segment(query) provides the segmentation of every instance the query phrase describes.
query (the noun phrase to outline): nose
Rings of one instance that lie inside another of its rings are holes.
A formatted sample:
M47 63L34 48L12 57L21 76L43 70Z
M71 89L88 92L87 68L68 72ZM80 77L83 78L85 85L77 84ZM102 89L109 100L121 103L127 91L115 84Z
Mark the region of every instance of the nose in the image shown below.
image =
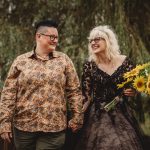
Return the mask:
M92 39L90 43L92 44L95 44L95 41L93 40Z
M56 38L52 41L50 42L54 44L58 43L58 38Z
M54 42L58 42L58 38L56 37L55 36Z

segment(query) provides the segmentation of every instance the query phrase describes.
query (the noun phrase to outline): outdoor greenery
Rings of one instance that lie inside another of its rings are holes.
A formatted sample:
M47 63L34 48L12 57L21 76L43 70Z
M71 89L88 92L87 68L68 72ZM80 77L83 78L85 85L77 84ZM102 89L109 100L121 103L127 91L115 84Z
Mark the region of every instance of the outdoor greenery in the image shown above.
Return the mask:
M118 36L119 43L122 53L130 57L134 62L138 64L143 63L150 61L150 17L149 0L81 0L15 0L1 0L0 3L0 71L0 88L2 89L3 84L10 66L15 57L21 54L32 50L35 44L34 37L34 27L35 23L42 19L56 19L59 23L59 43L58 50L64 52L70 56L74 63L78 73L79 77L81 77L82 69L82 65L85 60L88 56L88 51L87 47L88 43L87 38L89 33L92 28L98 25L110 25L114 30ZM142 104L143 104L141 108L144 112L144 117L141 121L141 126L145 134L150 136L150 97L144 96L139 97L142 99ZM142 114L137 114L137 116Z

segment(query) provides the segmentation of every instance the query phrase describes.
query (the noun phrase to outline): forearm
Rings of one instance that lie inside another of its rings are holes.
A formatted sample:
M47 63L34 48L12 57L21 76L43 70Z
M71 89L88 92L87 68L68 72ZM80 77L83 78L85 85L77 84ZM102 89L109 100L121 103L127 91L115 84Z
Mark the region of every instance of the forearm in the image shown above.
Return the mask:
M15 99L13 99L13 95L12 94L10 99L5 99L7 98L6 97L8 98L8 94L7 96L3 95L5 93L2 93L0 105L0 133L7 132L11 132L11 123L13 118L13 114L15 109Z
M83 124L83 114L82 110L83 104L83 100L82 95L80 90L75 90L73 91L69 91L73 94L69 94L68 101L70 109L72 115L71 116L71 122L75 124L78 124L79 126Z
M18 84L18 79L20 72L17 67L18 62L15 60L12 65L8 73L8 75L5 82L3 89L1 93L0 110L0 133L5 132L10 132L11 130L11 124L13 116L13 115L15 108L15 103L17 98Z
M5 84L3 90L1 94L0 109L0 133L7 132L11 132L11 123L13 118L13 114L15 109L15 104L17 92L17 90L16 86L13 86L13 87L9 85L15 85L13 84ZM8 80L5 81L8 82ZM14 83L16 82L14 81L13 81Z

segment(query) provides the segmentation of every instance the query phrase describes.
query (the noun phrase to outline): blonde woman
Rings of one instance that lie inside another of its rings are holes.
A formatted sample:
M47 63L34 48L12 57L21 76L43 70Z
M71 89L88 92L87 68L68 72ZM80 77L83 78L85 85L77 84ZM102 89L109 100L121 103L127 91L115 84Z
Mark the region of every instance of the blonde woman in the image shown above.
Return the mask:
M128 57L120 54L118 42L115 34L112 29L108 26L98 26L91 30L89 37L89 58L87 62L86 61L83 68L82 83L82 87L84 99L84 105L83 110L87 116L84 127L83 126L82 134L76 149L81 150L142 150L141 139L138 130L137 126L136 121L132 115L128 106L127 107L128 97L135 96L135 91L131 89L117 89L117 84L123 81L123 73L124 73L132 69L134 66ZM114 98L118 99L118 103L114 109L107 112L104 108L107 104L111 102Z

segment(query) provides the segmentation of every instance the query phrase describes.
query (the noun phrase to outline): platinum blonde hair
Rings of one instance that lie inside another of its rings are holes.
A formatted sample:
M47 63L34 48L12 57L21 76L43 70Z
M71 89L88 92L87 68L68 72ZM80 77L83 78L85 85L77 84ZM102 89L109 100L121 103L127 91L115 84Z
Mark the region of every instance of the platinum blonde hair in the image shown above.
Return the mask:
M89 40L92 39L97 38L95 37L100 37L104 39L105 39L106 43L106 53L109 60L111 60L114 56L119 55L120 55L119 45L118 44L117 37L115 33L113 31L108 25L103 25L105 26L98 26L94 28L91 30L88 38ZM90 62L92 60L96 62L97 63L98 63L98 59L97 55L93 53L90 42L88 45L89 54L89 58Z

